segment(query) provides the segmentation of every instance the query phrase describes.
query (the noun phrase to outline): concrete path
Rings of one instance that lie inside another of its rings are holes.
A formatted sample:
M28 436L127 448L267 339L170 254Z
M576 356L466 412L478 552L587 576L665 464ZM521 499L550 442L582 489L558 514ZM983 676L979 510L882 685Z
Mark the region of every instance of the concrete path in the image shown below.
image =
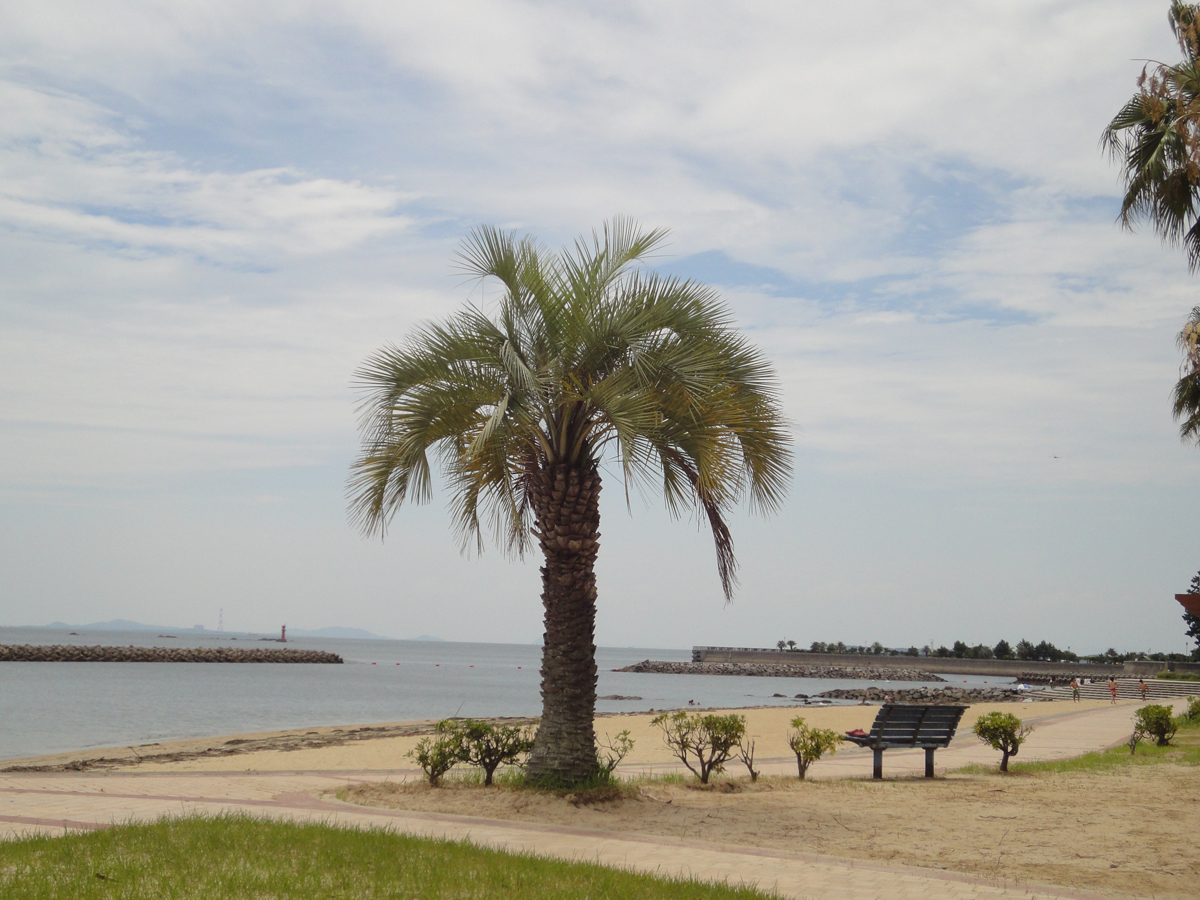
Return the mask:
M857 900L921 898L928 900L1005 897L1093 899L1098 895L1061 888L1008 884L945 872L808 854L686 840L438 814L368 809L319 796L329 789L364 779L361 772L174 772L127 771L64 773L10 773L0 775L0 836L106 827L114 823L151 820L167 815L232 812L292 819L315 820L354 827L381 827L414 834L470 840L480 845L707 880L752 884L790 898ZM1119 742L1128 734L1133 705L1038 720L1037 752L1028 758L1064 757ZM997 753L962 734L951 747L938 753L938 770L976 762L995 765ZM825 775L868 775L870 754L847 752L819 765ZM891 776L923 773L924 753L885 753L885 774Z

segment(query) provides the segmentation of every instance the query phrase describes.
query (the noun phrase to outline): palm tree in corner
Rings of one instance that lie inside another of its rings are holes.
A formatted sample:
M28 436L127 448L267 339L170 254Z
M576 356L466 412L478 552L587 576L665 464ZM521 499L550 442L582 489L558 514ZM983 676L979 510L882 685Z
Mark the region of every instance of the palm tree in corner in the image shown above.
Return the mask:
M647 231L620 218L560 253L496 228L480 227L467 238L458 256L463 270L473 278L495 278L504 290L491 314L471 305L444 322L424 325L401 346L389 345L371 356L356 374L366 396L361 408L361 453L352 466L348 488L352 517L366 534L381 534L404 501L428 502L432 489L431 449L451 490L451 507L464 544L483 548L485 529L512 554L521 556L536 543L545 561L541 571L545 630L541 676L543 711L527 770L534 779L579 782L598 770L593 720L597 677L594 637L601 467L607 461L618 467L626 487L659 482L668 509L677 515L691 509L708 522L715 539L718 574L727 599L732 596L736 564L726 514L744 497L755 511L772 512L780 503L790 476L790 436L778 403L775 376L767 360L738 333L714 290L697 283L660 276L638 265L667 237L664 230Z
M1121 109L1102 133L1101 144L1122 167L1125 190L1119 220L1128 229L1138 220L1147 220L1165 242L1184 245L1192 271L1200 267L1200 208L1196 202L1200 186L1200 5L1174 1L1169 8L1169 22L1184 58L1179 63L1147 65L1137 82L1138 91Z
M1167 244L1183 243L1192 272L1200 268L1200 66L1200 5L1172 0L1167 17L1184 58L1179 63L1146 65L1137 83L1138 90L1111 121L1102 135L1102 144L1121 165L1125 189L1119 220L1128 228L1137 220L1147 220ZM1177 339L1185 358L1173 394L1174 419L1181 420L1181 438L1200 442L1200 307L1194 308Z

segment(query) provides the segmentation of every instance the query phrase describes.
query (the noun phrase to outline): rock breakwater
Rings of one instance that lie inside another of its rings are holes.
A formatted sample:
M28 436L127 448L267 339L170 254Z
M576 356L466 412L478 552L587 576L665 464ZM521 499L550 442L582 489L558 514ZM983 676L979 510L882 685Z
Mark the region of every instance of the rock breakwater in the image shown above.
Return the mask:
M824 692L816 696L828 699L861 700L883 703L889 694L893 702L899 704L924 705L969 705L973 703L996 702L1019 702L1029 695L1007 688L959 688L955 687L906 689L891 690L869 687L870 688L837 689Z
M946 680L931 673L918 670L891 668L879 666L829 666L768 663L669 662L646 660L615 671L641 673L721 675L871 680L881 680L919 682L940 682Z
M340 664L344 661L339 655L323 651L309 650L253 648L192 648L118 647L63 645L36 646L32 645L0 645L0 661L65 662L178 662L201 663L303 663Z

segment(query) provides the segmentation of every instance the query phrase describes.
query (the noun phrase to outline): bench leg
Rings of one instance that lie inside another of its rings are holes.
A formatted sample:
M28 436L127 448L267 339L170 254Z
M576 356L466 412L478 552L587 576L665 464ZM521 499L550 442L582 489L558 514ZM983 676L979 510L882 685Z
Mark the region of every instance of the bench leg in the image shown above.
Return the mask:
M925 777L930 778L934 778L934 756L935 748L926 746L925 751L926 758L925 763Z
M882 749L874 749L873 778L876 779L882 779L882 765L883 753Z

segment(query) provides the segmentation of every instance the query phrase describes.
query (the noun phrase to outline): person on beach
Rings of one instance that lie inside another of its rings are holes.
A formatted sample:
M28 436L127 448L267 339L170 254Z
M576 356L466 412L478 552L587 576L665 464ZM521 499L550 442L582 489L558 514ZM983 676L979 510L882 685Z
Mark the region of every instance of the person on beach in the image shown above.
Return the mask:
M1111 706L1116 704L1118 685L1115 676L1110 676L1108 684L1111 696Z
M1080 702L1080 685L1077 677L1072 677L1070 684L1072 692L1072 698L1073 702Z
M1139 690L1144 703L1147 699L1148 691L1148 687L1143 679L1139 679Z

